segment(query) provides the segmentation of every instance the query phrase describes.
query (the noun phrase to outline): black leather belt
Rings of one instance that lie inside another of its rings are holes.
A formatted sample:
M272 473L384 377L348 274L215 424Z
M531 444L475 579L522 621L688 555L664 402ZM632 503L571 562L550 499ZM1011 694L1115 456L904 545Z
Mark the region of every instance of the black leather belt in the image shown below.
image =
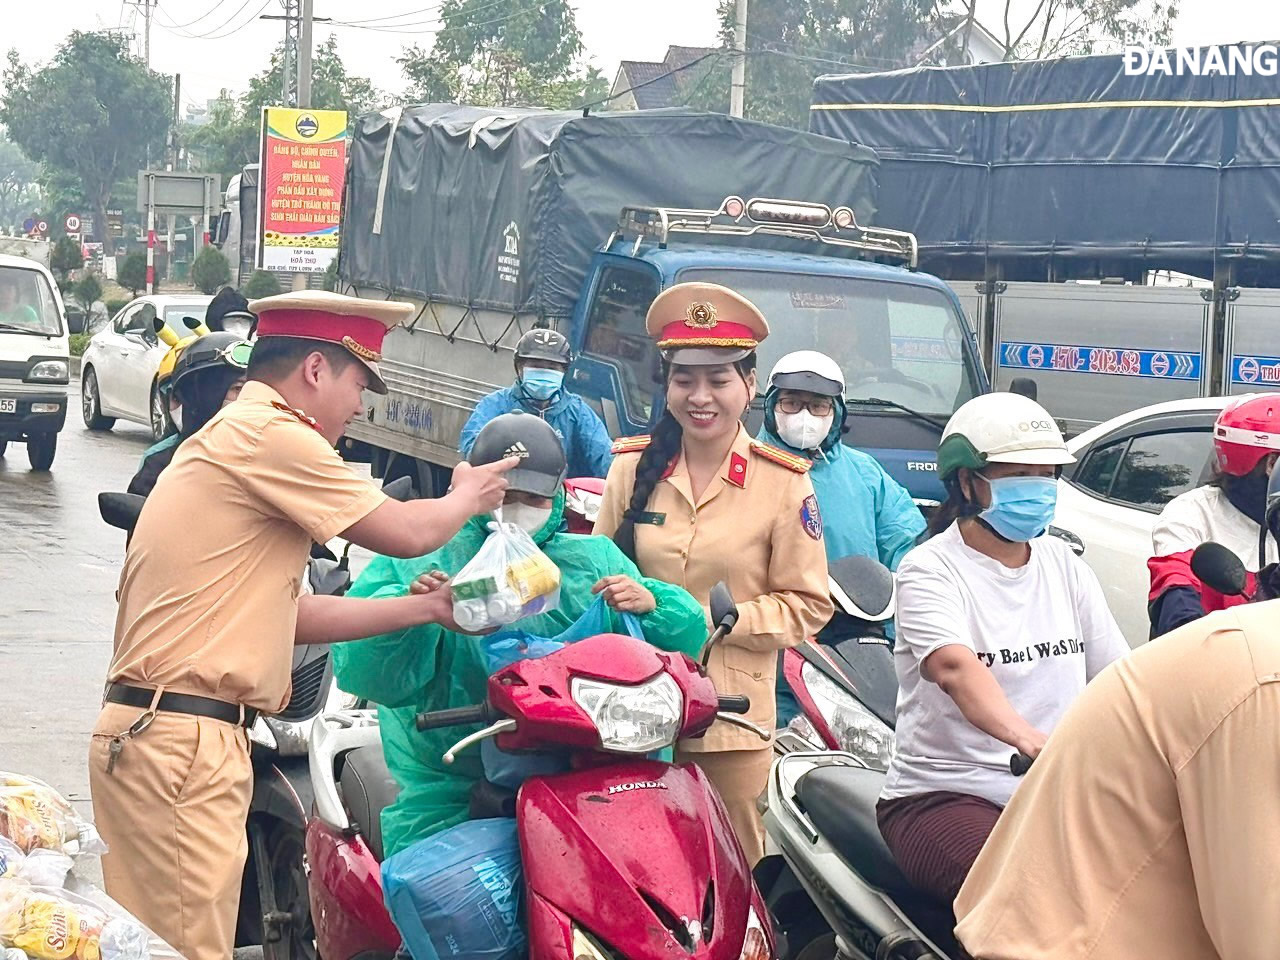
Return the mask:
M167 692L162 694L156 706L158 712L169 712L211 718L234 725L241 724L241 706L210 698L193 695ZM145 709L150 708L155 695L154 689L112 683L107 686L105 697L106 702ZM245 707L243 711L243 726L252 726L258 716L259 710Z

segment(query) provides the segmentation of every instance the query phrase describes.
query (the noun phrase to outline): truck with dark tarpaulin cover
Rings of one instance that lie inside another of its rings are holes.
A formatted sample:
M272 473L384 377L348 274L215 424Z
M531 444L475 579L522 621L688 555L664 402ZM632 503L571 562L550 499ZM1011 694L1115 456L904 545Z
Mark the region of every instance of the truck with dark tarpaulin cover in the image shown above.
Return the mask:
M341 289L360 296L401 298L419 307L413 322L387 336L382 367L390 391L348 428L344 453L370 456L379 476L412 475L424 495L441 491L455 462L459 432L480 397L513 381L513 344L537 322L565 331L577 356L565 383L593 405L614 437L644 432L662 409L658 357L643 327L647 308L662 288L690 279L725 283L757 302L773 327L759 357L762 379L779 356L796 349L816 348L833 354L845 369L853 412L849 442L874 453L920 499L938 499L935 456L940 424L961 402L986 389L972 336L955 295L942 281L914 270L915 240L909 233L866 226L875 214L876 156L862 146L710 113L655 111L594 114L429 105L400 108L360 118L351 145L339 262Z
M1259 59L1240 45L1169 53L1170 71L1127 73L1123 54L818 78L814 86L810 130L871 147L879 155L879 215L887 222L908 223L919 238L922 267L951 281L976 321L987 366L997 387L1031 373L1048 408L1078 428L1150 402L1280 387L1280 137L1280 85L1255 69ZM1227 66L1197 77L1187 66L1190 62ZM1172 272L1174 281L1161 284L1161 271Z

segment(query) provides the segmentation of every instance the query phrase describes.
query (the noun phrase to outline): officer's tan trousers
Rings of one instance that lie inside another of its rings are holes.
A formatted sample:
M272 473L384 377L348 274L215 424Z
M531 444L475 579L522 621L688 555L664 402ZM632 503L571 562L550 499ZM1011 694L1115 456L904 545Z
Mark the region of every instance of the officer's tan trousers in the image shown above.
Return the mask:
M143 713L142 709L107 703L99 717L90 748L89 767L95 823L110 849L102 864L107 893L189 960L228 960L232 955L241 878L247 853L246 821L252 790L252 772L245 729L215 720L160 712L150 727L137 737L126 742L111 774L107 773L110 738L126 730Z
M677 760L681 763L694 763L702 769L720 794L749 865L753 866L764 857L765 841L764 826L756 805L757 799L766 789L774 753L771 747L761 749L709 752L678 751Z

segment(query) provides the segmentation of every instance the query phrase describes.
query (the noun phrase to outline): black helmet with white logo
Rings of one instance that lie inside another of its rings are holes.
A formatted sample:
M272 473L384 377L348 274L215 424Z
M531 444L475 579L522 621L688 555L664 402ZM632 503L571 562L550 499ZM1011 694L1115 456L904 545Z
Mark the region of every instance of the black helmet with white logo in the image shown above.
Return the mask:
M477 436L468 458L469 464L476 466L496 462L511 456L521 457L521 464L505 474L511 490L549 498L554 497L567 475L566 455L559 437L551 426L535 415L517 411L498 416L486 424Z
M539 360L561 364L568 366L573 358L568 340L559 331L543 328L536 328L524 334L518 342L515 351L515 362L517 366L522 362L530 360Z

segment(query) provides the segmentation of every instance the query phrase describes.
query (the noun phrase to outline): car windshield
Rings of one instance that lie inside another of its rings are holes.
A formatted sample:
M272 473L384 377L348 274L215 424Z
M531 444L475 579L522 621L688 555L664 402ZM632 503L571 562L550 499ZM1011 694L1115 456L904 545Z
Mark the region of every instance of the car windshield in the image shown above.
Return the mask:
M721 283L748 298L760 308L770 323L771 335L760 347L758 361L762 380L779 358L790 351L819 350L837 360L846 377L846 398L887 400L944 419L960 405L980 392L971 353L963 348L968 323L942 292L923 285L848 277L745 270L699 268L682 271L679 280Z
M0 333L19 333L44 336L59 336L62 332L62 321L50 286L44 275L38 270L15 267L0 267Z
M184 318L190 317L198 320L203 321L208 304L200 303L171 306L164 307L163 313L166 325L180 337L184 338L191 335L192 331L184 322Z

